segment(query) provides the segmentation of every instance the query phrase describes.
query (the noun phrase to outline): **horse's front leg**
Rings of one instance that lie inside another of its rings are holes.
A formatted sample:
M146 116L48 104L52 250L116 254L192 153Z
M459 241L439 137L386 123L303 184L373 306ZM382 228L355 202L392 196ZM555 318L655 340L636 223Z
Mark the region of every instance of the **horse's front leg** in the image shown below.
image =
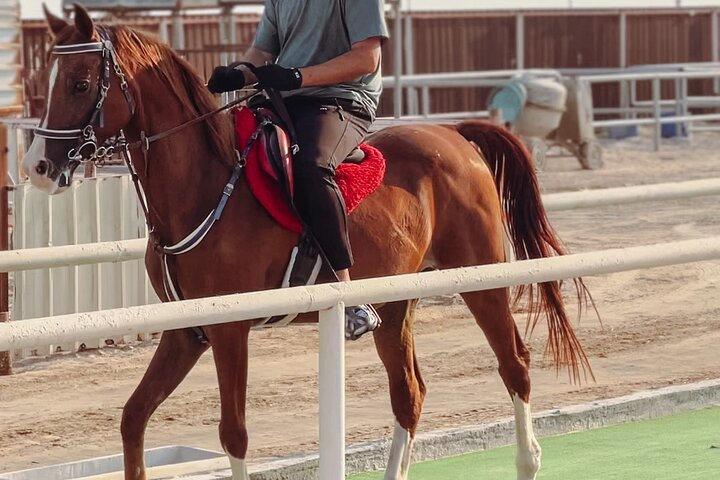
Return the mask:
M248 445L248 439L245 416L248 369L248 338L250 327L249 321L240 323L211 326L206 329L212 348L218 378L221 406L221 418L219 428L220 441L230 461L233 480L249 480L246 463L246 456Z
M208 346L199 341L196 334L190 329L163 331L159 345L140 383L124 407L121 425L121 431L123 444L125 480L146 480L144 458L144 434L149 418L159 405L169 396L185 377Z

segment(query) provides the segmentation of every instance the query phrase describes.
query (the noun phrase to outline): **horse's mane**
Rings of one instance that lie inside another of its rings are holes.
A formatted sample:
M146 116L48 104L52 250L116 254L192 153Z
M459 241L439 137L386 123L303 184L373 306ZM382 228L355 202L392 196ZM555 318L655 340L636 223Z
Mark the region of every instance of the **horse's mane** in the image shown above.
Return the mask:
M183 59L169 47L151 36L123 26L105 26L103 28L111 35L121 67L130 80L139 70L153 72L167 85L168 91L173 93L188 111L198 116L219 107L215 97L210 93L202 80L187 61ZM208 147L223 163L231 164L234 158L232 124L226 115L218 114L207 119L204 123Z

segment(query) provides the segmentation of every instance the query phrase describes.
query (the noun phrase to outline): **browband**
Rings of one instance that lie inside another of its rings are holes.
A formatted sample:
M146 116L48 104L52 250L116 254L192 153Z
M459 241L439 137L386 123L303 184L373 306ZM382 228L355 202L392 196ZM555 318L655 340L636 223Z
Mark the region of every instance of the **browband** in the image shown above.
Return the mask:
M102 52L105 48L105 44L102 42L92 42L88 43L65 45L58 45L54 46L51 53L58 55L76 54L85 53Z

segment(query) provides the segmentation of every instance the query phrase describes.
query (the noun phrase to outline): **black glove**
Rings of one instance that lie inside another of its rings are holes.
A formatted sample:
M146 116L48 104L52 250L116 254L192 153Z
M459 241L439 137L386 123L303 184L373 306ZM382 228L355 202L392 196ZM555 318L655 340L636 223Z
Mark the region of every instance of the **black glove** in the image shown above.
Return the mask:
M207 85L210 92L215 93L220 93L232 91L240 89L245 86L245 76L242 70L234 68L236 64L227 66L219 66L215 67Z
M300 70L296 68L286 68L273 63L268 65L257 67L253 73L257 77L260 88L269 88L279 90L292 90L299 89L302 84L302 76Z

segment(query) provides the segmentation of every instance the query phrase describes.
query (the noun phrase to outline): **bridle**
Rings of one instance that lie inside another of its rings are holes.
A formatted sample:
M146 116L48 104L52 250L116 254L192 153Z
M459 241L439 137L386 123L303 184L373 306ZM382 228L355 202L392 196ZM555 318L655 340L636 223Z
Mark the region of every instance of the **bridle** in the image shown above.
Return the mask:
M62 141L77 140L76 146L68 151L67 156L72 165L89 162L100 163L110 159L119 150L129 155L129 149L142 148L146 153L151 143L172 135L188 127L201 122L221 112L232 108L254 96L261 94L261 89L232 101L212 111L196 117L160 133L150 136L141 131L140 141L128 142L122 130L99 146L95 131L96 122L99 128L104 128L104 105L110 86L111 68L120 81L120 87L127 103L131 117L135 114L136 103L118 60L111 38L105 30L97 28L101 41L68 45L55 45L51 51L52 55L69 55L91 53L99 53L103 60L100 88L95 108L86 126L80 129L50 129L38 127L34 129L34 134L45 139Z
M37 127L34 131L35 135L50 140L77 140L76 146L68 151L67 156L72 165L88 162L101 162L113 156L117 147L125 141L122 131L117 135L113 141L106 141L103 145L99 145L94 129L96 124L102 129L104 125L104 104L110 87L111 67L120 82L120 87L126 100L131 116L134 115L136 106L134 98L118 61L113 44L108 34L103 29L97 29L101 41L78 44L53 46L52 55L70 55L90 53L99 53L103 60L99 92L95 108L86 126L80 129L50 129Z

